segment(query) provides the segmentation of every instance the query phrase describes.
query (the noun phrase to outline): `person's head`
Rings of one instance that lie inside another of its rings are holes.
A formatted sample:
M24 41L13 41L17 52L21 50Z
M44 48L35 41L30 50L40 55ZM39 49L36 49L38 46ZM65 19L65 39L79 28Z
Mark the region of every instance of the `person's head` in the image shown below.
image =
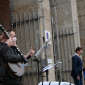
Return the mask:
M13 38L17 36L16 35L14 31L8 31L8 33L12 39Z
M83 49L81 47L77 47L76 49L76 53L80 55L83 53Z
M7 30L7 32L11 38L17 37L16 36L15 32L11 30Z

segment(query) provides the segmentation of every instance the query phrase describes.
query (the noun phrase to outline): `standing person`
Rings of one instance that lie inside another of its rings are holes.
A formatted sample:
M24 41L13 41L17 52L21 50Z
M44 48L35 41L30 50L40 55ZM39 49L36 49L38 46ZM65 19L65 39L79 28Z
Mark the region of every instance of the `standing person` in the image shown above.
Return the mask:
M77 47L76 49L76 53L75 54L72 58L72 68L71 75L73 78L75 85L83 85L82 76L82 63L81 56L83 52L82 48L81 47Z
M4 34L0 36L0 85L2 84L4 80L5 72L4 64L2 56L8 52L9 48L8 46L15 46L15 44L13 40L12 39L8 39L4 44L4 39L6 36Z
M21 78L21 76L17 76L17 78L12 77L12 74L11 76L6 68L5 70L5 78L4 85L20 85L21 81L22 76ZM17 56L18 54L14 46L10 46L10 51L12 54ZM10 31L8 32L11 38L13 38L16 43L16 35L14 31ZM34 55L34 50L31 49L31 53L29 52L28 51L27 56L29 56L28 59L32 56ZM12 56L11 57L12 59ZM13 63L12 62L12 64L13 64Z
M0 85L2 85L4 81L5 75L5 70L4 63L7 62L23 62L23 60L19 55L15 55L10 52L10 47L8 46L16 46L16 44L12 38L8 39L7 38L4 34L0 36ZM26 55L22 56L27 58L29 56ZM31 54L32 54L32 53L31 52Z

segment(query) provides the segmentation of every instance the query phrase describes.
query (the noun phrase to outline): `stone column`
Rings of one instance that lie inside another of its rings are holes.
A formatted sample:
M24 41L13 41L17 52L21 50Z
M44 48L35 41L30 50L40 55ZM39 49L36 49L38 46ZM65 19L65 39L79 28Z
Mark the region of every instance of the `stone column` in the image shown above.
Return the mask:
M51 23L51 19L50 15L51 17L50 12L50 5L49 0L39 0L39 11L40 9L39 13L40 11L40 16L42 16L42 11L40 10L43 10L43 15L45 16L41 18L40 23L41 33L41 37L45 36L44 35L43 31L44 33L46 29L48 31L50 32L51 40L51 45L49 45L49 47L47 49L47 56L48 66L50 64L54 64L53 50L52 36ZM50 81L54 81L55 79L55 75L54 68L53 66L50 70L49 68L49 73L48 80ZM42 58L44 59L45 57L43 54ZM49 62L50 59L51 62ZM42 20L42 18L43 18L43 19ZM45 81L45 78L44 79Z

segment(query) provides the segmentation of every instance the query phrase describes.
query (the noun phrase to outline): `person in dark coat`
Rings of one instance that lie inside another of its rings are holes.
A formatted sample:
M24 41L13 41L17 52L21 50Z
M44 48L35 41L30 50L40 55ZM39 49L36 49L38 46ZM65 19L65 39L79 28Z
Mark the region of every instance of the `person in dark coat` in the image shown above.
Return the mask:
M5 68L4 68L3 55L5 55L9 51L9 46L15 46L15 44L14 41L12 39L9 39L5 42L4 38L6 37L4 34L0 36L0 85L3 83L4 80L4 77L5 77ZM5 42L5 43L4 43Z
M9 72L8 69L5 69L5 76L4 81L4 85L20 85L22 77L22 76L13 77ZM11 47L10 50L10 51L12 55L16 55L17 57L18 54L15 47ZM11 57L12 59L12 56ZM13 65L13 62L12 63ZM15 65L15 62L14 63Z
M4 85L21 85L21 82L22 76L17 76L17 78L15 78L11 75L9 73L6 68L5 71L5 78ZM15 47L16 46L11 46L10 49L10 51L12 55L17 55L15 56L19 55ZM14 31L10 31L8 32L12 39L13 37L14 40L16 44L16 35ZM26 58L29 59L33 54L34 56L34 50L31 50L25 55L29 57ZM11 57L12 59L12 56ZM12 64L13 64L13 63L12 62ZM15 63L14 62L14 64L15 64Z
M20 55L16 55L11 53L10 50L10 46L16 46L16 44L12 38L8 39L7 38L4 34L1 36L0 37L0 85L3 84L3 83L5 79L5 70L4 63L7 62L13 62L11 63L18 62L23 62L23 60ZM25 55L22 57L27 57L25 58L29 57Z
M75 85L83 85L82 76L82 63L81 56L83 52L82 48L81 47L77 47L76 49L76 53L75 54L72 58L72 68L71 75L73 78Z

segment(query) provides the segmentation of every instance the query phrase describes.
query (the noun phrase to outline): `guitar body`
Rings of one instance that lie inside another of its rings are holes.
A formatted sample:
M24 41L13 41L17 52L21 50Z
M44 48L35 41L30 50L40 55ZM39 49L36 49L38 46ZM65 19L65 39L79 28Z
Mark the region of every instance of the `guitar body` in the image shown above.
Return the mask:
M16 78L23 75L24 73L24 65L25 67L24 63L20 62L13 63L7 62L6 64L5 62L5 67L8 73L14 78ZM14 48L16 47L11 47L10 50L11 54L16 55L20 55L16 52L18 51Z
M15 74L17 76L22 76L24 73L24 63L15 63L17 64L12 63L8 63L8 64L11 69Z
M14 78L18 78L18 77L23 75L24 73L24 67L25 67L24 63L11 63L7 62L9 63L5 63L5 67L8 73Z
M24 63L19 63L13 64L15 63L11 63L7 62L9 63L5 63L5 67L8 73L14 78L18 78L18 77L23 75L24 73Z
M26 64L23 63L25 62L15 62L17 63L13 62L15 63L8 62L6 64L5 62L5 67L9 74L14 78L18 78L18 77L23 75L24 73L24 69L26 65ZM13 46L14 47L10 47L10 50L11 54L16 55L17 57L20 56L17 52L16 48ZM17 56L17 55L18 55L19 56Z

